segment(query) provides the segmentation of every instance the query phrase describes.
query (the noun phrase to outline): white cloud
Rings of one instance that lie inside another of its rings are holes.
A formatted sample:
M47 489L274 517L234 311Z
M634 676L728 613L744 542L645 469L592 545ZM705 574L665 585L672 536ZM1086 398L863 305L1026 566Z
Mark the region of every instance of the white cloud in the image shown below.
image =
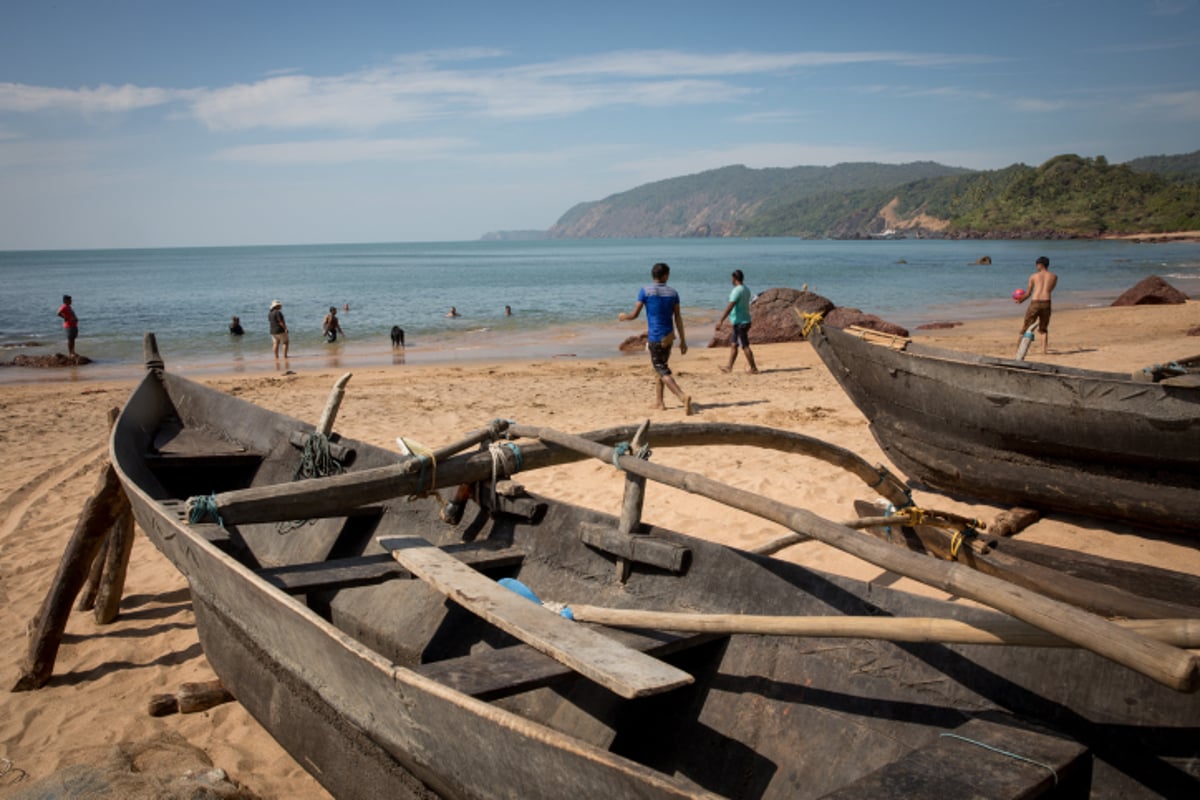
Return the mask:
M1141 100L1138 104L1141 108L1162 109L1174 116L1187 119L1200 118L1200 91L1183 91L1181 92L1168 92L1151 94Z
M347 139L304 142L288 142L241 146L220 151L214 157L220 160L276 165L295 164L341 164L370 161L407 161L449 157L472 145L469 140L452 138L432 138L427 139Z
M128 84L117 86L103 84L93 88L66 89L11 83L0 83L0 111L27 112L58 110L87 114L100 113L120 113L169 103L180 95L170 90L151 87L139 87Z

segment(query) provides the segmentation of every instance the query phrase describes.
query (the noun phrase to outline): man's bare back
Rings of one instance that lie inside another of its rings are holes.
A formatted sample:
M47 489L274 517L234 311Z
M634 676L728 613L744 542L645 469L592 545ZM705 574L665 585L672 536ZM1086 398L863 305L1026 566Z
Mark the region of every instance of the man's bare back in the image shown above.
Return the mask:
M1028 293L1030 301L1050 301L1052 292L1057 282L1057 276L1047 269L1040 269L1030 276Z

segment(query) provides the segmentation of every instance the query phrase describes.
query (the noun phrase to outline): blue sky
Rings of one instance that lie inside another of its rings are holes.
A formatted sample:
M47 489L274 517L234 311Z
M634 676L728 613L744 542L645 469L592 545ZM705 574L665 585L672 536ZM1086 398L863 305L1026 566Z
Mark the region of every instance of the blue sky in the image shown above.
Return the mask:
M496 229L547 229L567 208L648 182L732 164L762 167L925 160L978 169L1038 163L1065 152L1111 160L1200 150L1200 2L1196 0L1062 0L1058 2L755 2L453 2L239 2L6 0L0 33L0 249L31 249L466 240Z

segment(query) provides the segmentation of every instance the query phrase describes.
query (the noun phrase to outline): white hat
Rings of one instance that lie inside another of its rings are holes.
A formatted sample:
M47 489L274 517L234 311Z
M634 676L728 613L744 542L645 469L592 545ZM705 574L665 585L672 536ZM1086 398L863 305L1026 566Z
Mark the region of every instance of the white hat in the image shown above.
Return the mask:
M274 300L271 304L269 310L272 310L283 305L279 300Z

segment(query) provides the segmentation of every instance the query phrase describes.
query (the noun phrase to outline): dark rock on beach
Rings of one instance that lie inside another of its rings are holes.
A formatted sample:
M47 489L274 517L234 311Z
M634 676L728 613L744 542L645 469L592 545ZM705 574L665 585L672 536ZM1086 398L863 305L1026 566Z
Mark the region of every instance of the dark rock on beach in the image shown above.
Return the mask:
M1136 284L1121 295L1111 304L1113 306L1153 305L1164 304L1182 304L1189 300L1187 296L1172 286L1159 276L1151 275Z
M749 335L751 345L804 340L801 314L822 314L826 323L841 328L857 325L901 336L908 336L908 331L902 327L856 309L836 307L829 299L809 291L786 288L771 288L758 295L751 303L752 324ZM716 330L708 347L729 346L732 326L726 320Z
M766 290L754 298L751 304L752 325L749 334L751 345L803 340L802 322L796 312L826 314L834 308L834 304L826 298L808 291L785 288L772 288ZM727 319L715 331L708 347L729 346L732 327Z
M638 335L628 337L619 344L620 352L636 352L645 349L648 342L648 334L644 332Z
M932 330L949 329L960 326L964 323L955 321L953 322L933 322L924 324L917 326L917 330Z
M1200 336L1200 326L1194 326L1188 330L1186 335L1191 336Z
M8 366L42 368L57 368L83 365L92 363L91 359L80 355L70 356L60 353L35 356L23 355L17 355L11 361L0 362L0 366Z

